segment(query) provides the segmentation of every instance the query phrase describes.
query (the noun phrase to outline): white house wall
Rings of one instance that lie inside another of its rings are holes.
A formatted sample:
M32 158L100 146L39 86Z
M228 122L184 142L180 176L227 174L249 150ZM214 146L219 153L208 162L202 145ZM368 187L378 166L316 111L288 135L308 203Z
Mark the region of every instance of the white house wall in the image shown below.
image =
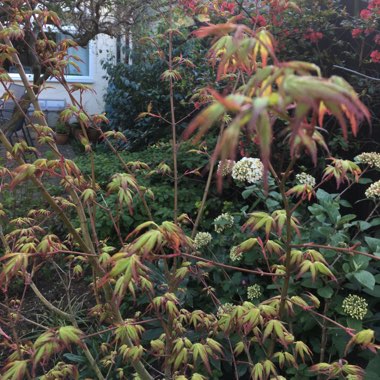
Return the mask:
M83 97L83 104L86 111L90 114L100 113L104 111L104 95L107 89L107 81L104 77L106 73L103 69L101 62L104 60L115 60L116 54L116 39L105 35L98 35L95 40L91 42L90 49L90 77L83 80L79 77L69 81L72 83L84 83L92 88L96 92L86 92ZM70 99L62 85L53 80L48 80L39 96L40 99L49 100L65 100L66 104L70 104ZM74 95L78 100L79 97L79 92L75 92ZM15 83L21 83L20 80L15 79L14 78Z

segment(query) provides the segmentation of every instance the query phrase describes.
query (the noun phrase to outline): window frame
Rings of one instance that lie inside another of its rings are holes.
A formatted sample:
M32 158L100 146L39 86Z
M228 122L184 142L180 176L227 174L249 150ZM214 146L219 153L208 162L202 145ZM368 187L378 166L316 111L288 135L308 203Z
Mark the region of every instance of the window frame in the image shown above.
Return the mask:
M65 80L69 83L85 83L89 84L94 83L95 61L94 56L95 58L96 54L92 54L92 52L95 48L95 40L91 40L88 45L88 75L82 75L84 76L76 75L65 75ZM18 73L8 73L10 78L15 81L19 81L22 79ZM48 83L58 83L58 79L50 77L45 81ZM58 33L62 33L55 27L51 26L45 30L50 31ZM25 74L29 81L33 81L33 74ZM75 29L69 26L62 28L68 31L74 31Z

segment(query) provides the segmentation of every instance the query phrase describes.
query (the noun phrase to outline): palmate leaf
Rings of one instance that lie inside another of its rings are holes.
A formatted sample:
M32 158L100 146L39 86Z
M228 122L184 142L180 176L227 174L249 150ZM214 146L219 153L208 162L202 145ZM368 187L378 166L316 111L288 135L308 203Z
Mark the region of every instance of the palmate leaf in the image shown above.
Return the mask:
M318 113L322 102L326 108L337 118L341 125L344 137L347 137L347 125L344 116L350 121L352 132L356 136L358 122L362 120L370 121L370 116L368 110L361 102L352 87L342 79L337 77L332 77L328 79L311 76L303 76L289 75L284 78L283 87L284 91L293 98L296 102L302 102L303 105L307 104L310 110L312 109Z
M182 77L180 73L176 70L165 70L161 76L161 79L164 80L170 80L177 81L182 79Z
M264 68L267 64L268 56L272 56L275 60L274 51L274 45L273 38L267 30L261 29L254 31L250 30L247 26L228 23L227 24L211 25L201 28L193 33L198 37L215 36L220 38L212 45L208 55L211 59L214 65L218 64L217 77L218 80L229 73L233 73L238 70L242 70L250 75L257 70L259 64L256 59L260 57L261 61L260 66Z
M83 334L81 330L72 326L62 326L58 331L58 335L60 340L67 346L73 343L76 344L80 345L81 343L81 339Z
M208 354L205 346L200 343L196 343L192 346L192 350L194 362L195 362L200 358L209 373L211 373L210 363L209 362Z
M9 282L12 278L12 277L16 275L18 271L27 269L28 263L28 259L31 255L27 253L19 252L14 253L9 253L1 257L0 261L7 261L2 265L2 270L0 274L0 282L3 286L7 287Z
M219 24L217 25L213 24L203 27L200 28L194 32L194 35L199 38L202 38L210 36L222 36L227 35L232 32L235 31L238 26L238 25L231 23L227 23L223 24ZM247 27L246 28L249 30Z
M300 155L304 148L312 157L316 163L318 145L327 151L327 146L322 136L316 129L317 122L323 122L324 114L329 113L336 117L342 128L344 137L347 137L348 123L355 135L360 121L369 120L369 112L359 99L354 91L346 82L335 77L328 79L307 75L296 74L308 70L319 73L317 66L299 62L292 62L291 69L282 63L278 67L274 66L261 70L249 80L247 85L239 89L251 97L238 94L230 95L224 98L212 91L215 100L213 104L201 112L190 124L185 134L187 138L197 129L195 140L198 141L208 130L212 125L221 120L224 115L234 115L229 125L225 128L220 142L216 148L215 155L220 156L222 160L234 157L241 132L246 128L249 133L254 134L260 146L261 156L265 169L267 169L269 161L273 132L272 126L277 118L289 121L290 142L292 155ZM311 122L307 119L312 115Z
M26 378L26 372L28 364L28 360L17 360L11 362L4 367L3 370L4 371L1 377L2 380L22 380Z
M224 98L210 91L216 101L199 114L190 125L185 134L187 138L197 129L196 142L200 139L214 123L220 122L226 114L231 118L231 122L225 129L220 143L214 153L225 159L234 157L241 130L246 128L249 133L254 134L256 140L259 144L266 177L273 134L272 126L278 118L289 122L290 143L292 156L299 155L305 150L310 154L316 164L318 145L328 150L321 133L315 133L317 121L322 126L324 115L328 113L335 116L342 128L344 137L346 137L349 123L355 136L360 121L369 119L369 112L361 102L353 89L344 79L334 76L328 79L322 78L319 66L305 62L295 61L281 63L275 58L272 36L264 29L252 31L241 25L228 23L220 25L209 25L194 33L199 37L213 36L217 38L210 51L210 57L219 65L218 74L242 70L250 75L257 71L237 93ZM274 65L266 67L269 54L273 57ZM261 68L257 67L257 56L261 56ZM238 100L239 92L249 96Z
M60 351L61 345L58 340L56 336L55 331L47 331L47 332L38 337L33 346L34 350L33 359L33 366L35 367L43 361L47 361L52 355Z
M257 54L260 54L262 62L262 67L266 67L268 58L269 55L274 56L274 44L272 35L265 29L262 29L258 31L259 32L255 36L258 42L254 49L254 53L253 60L256 64L256 60Z

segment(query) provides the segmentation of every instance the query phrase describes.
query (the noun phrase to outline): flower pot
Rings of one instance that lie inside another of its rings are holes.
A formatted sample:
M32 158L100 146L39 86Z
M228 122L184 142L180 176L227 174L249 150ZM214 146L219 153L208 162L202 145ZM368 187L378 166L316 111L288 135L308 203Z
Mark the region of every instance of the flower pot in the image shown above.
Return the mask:
M67 143L69 138L69 135L67 134L55 133L55 140L58 145L63 145Z

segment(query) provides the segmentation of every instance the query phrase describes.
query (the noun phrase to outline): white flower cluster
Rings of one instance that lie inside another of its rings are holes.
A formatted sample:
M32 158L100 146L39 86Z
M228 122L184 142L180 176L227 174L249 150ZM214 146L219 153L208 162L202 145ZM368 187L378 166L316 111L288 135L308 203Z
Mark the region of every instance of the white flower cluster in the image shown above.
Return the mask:
M260 159L256 158L250 158L244 157L234 165L232 172L233 179L242 182L255 183L261 180L263 176L264 166Z
M227 176L231 174L234 166L235 165L235 161L231 160L224 160L219 162L217 170L217 173L223 177Z
M370 186L365 192L365 196L368 198L379 198L380 200L380 180L376 182L370 185Z
M253 285L248 287L247 290L247 297L249 300L253 300L259 298L262 294L261 288L259 285L255 284Z
M227 213L222 213L222 214L215 218L214 221L214 228L216 233L221 233L226 229L228 229L232 227L234 223L234 218L231 214Z
M355 157L355 161L361 163L369 165L367 166L373 167L380 168L380 153L372 152L364 152L366 153L361 153L361 154Z
M307 185L311 187L315 187L316 181L316 179L312 176L304 172L301 173L296 175L296 179L297 183L303 185Z
M195 237L194 240L194 247L195 249L199 249L206 246L212 241L212 237L210 233L206 232L198 232Z
M232 262L241 261L242 257L242 255L238 253L238 248L237 246L233 246L230 251L230 258Z
M342 307L343 311L352 318L356 319L361 320L365 317L368 311L368 304L365 299L365 298L355 295L350 294L343 300Z
M217 317L220 318L223 314L227 314L233 311L235 307L232 303L225 303L218 307L217 313Z

